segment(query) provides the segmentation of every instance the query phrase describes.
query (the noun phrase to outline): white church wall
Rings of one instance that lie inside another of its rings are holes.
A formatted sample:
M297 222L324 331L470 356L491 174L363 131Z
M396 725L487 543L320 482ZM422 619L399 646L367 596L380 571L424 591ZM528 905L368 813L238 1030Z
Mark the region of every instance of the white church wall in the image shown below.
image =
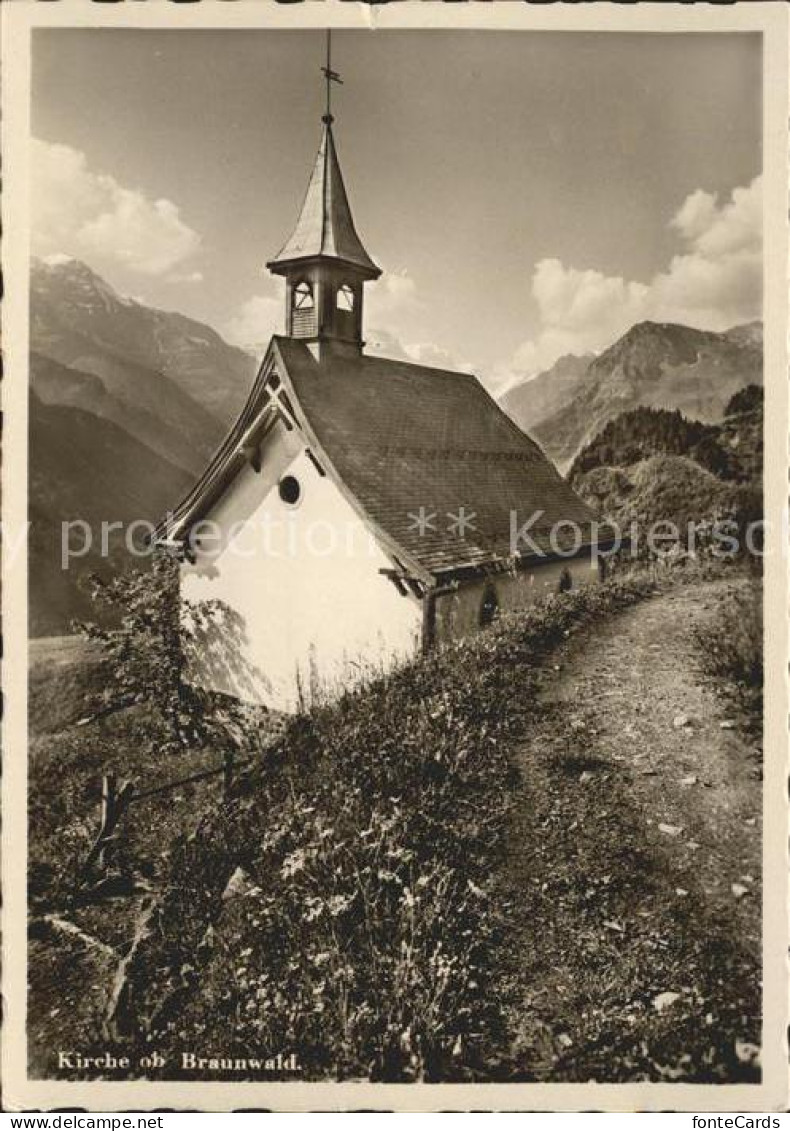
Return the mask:
M455 592L437 598L435 613L435 642L441 645L471 634L479 629L481 609L488 584L492 585L495 591L499 609L504 612L527 607L548 594L557 592L563 569L568 568L574 587L599 581L597 565L589 553L576 557L538 563L534 568L513 574L500 574L487 579L481 579L465 584Z
M411 596L401 596L390 581L377 571L392 565L332 481L318 472L295 435L279 427L268 439L261 473L246 466L206 518L222 530L222 540L182 568L182 594L190 600L222 600L233 612L234 629L229 640L207 644L192 669L195 683L289 712L303 702L331 696L415 653L419 648L422 619L421 603ZM302 493L295 507L281 501L278 484L285 474L296 477Z

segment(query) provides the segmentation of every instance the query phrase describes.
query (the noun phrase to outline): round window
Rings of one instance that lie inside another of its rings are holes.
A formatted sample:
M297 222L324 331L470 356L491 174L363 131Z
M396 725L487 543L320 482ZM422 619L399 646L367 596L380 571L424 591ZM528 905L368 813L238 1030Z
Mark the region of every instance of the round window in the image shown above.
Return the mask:
M293 506L297 504L301 496L301 487L297 478L292 475L286 475L279 481L279 494L282 501L288 505Z

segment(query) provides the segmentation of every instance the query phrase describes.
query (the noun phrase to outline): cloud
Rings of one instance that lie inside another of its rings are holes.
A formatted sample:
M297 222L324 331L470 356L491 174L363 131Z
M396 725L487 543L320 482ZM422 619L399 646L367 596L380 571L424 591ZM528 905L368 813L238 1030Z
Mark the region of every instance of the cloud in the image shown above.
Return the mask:
M425 366L456 371L472 372L474 367L468 361L459 361L454 353L435 342L413 341L414 328L425 311L426 304L420 295L415 280L404 270L385 272L380 279L369 287L365 299L365 336L367 352L378 356L420 364Z
M674 228L685 238L693 241L706 231L715 220L717 213L717 200L715 195L698 189L687 197L684 203L670 222L670 227Z
M448 370L455 372L463 372L472 373L475 369L474 365L467 361L460 361L454 353L444 348L431 343L407 343L404 347L407 359L424 366Z
M47 266L56 267L62 266L74 262L74 258L73 257L63 253L52 253L43 257L43 261Z
M33 251L40 256L67 255L86 259L101 270L119 266L142 276L165 276L197 252L201 243L200 235L183 221L177 205L165 198L151 199L138 190L127 188L110 175L89 169L85 154L69 146L34 139L32 143L32 189ZM187 281L198 282L199 272L193 272Z
M538 306L542 327L537 339L521 344L515 354L510 368L528 374L546 368L562 355L595 352L608 345L642 317L648 291L645 285L616 277L606 276L597 271L565 267L558 259L545 259L537 264L532 281L532 292Z
M184 273L170 273L167 277L167 282L177 284L197 284L204 281L204 276L202 271L192 271Z
M377 327L368 329L366 325L364 332L364 338L366 345L365 352L373 356L377 356L395 360L408 361L414 360L398 337L388 330Z
M237 314L225 323L222 331L227 340L256 355L263 354L273 333L283 333L284 313L284 299L278 292L276 285L272 282L265 292L254 295L245 301Z
M373 355L404 361L414 360L404 344L404 338L410 337L410 329L421 306L414 279L404 270L393 272L385 271L379 279L366 288L364 311L364 333L367 352Z
M380 278L366 288L365 303L365 321L368 326L388 326L396 337L408 336L408 330L423 305L419 297L415 280L405 269L399 271L384 272Z
M601 351L639 320L675 321L717 331L762 316L762 180L759 176L750 185L734 189L729 199L720 203L718 196L698 189L687 197L668 224L685 245L664 270L646 284L565 265L557 259L544 259L536 265L532 280L532 293L538 307L540 327L534 338L523 343L498 375L501 385L547 368L563 354Z

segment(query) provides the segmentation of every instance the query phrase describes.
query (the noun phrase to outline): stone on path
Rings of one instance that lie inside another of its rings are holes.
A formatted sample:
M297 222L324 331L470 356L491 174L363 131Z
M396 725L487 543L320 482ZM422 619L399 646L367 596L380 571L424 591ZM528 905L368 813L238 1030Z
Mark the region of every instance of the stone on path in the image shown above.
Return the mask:
M671 1007L681 996L678 992L666 991L659 994L654 998L652 1003L655 1010L660 1013Z

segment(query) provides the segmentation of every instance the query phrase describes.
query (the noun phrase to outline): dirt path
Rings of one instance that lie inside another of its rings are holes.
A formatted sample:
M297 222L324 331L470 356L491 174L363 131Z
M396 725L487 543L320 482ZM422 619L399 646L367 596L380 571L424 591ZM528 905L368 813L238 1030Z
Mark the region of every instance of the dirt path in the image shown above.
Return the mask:
M516 1071L541 1079L755 1080L759 1022L761 787L756 742L722 690L702 673L692 629L714 615L732 580L696 584L658 595L615 618L571 637L542 676L535 728L517 758L523 786L513 818L505 901L511 924L511 972L503 992L508 1003Z

